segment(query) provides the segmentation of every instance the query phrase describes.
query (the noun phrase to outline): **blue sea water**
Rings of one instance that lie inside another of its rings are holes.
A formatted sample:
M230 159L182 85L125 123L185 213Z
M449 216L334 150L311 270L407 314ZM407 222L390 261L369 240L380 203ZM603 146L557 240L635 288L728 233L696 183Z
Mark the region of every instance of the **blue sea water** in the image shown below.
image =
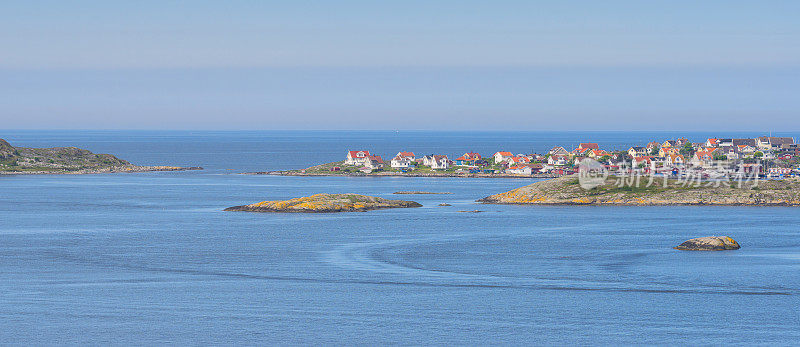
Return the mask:
M784 207L549 207L482 205L473 200L531 183L534 179L487 179L375 177L287 177L235 174L240 172L295 168L342 159L346 149L368 149L386 157L400 150L457 155L467 151L543 152L553 146L592 141L611 149L684 135L670 133L254 132L4 131L0 135L16 146L76 146L115 155L138 164L206 166L204 171L87 175L0 176L0 344L362 344L739 344L800 345L800 211ZM225 207L269 199L281 199L323 192L351 192L392 198L397 190L448 191L450 195L401 196L424 204L422 208L335 214L264 214L221 212ZM681 252L670 249L688 238L727 234L742 244L742 250L725 252ZM688 133L692 141L719 134ZM458 210L484 210L475 214Z

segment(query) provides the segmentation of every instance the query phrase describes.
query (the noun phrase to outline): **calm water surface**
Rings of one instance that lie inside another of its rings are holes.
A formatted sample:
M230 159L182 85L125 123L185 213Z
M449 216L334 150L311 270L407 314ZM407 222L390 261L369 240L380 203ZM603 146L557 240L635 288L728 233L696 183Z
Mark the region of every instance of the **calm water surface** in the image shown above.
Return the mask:
M592 139L608 147L633 145L653 137L670 138L672 134L577 133L269 132L222 133L5 131L0 136L19 146L77 145L98 152L109 152L139 164L203 165L205 172L0 177L0 343L7 344L261 344L388 343L411 344L576 344L669 343L796 345L800 343L800 211L794 208L707 207L544 207L480 205L473 200L534 182L526 179L284 177L235 175L242 171L296 168L339 159L346 148L366 148L387 156L402 149L453 155L473 149L489 155L501 147L517 152L543 151L555 144L567 146ZM260 214L221 212L224 207L268 199L281 199L322 192L350 192L389 197L397 190L449 191L451 195L402 196L423 203L423 208L336 214ZM732 235L744 248L730 252L678 252L670 248L689 238L711 235ZM477 209L487 211L476 215L456 212ZM436 207L445 201L453 207Z

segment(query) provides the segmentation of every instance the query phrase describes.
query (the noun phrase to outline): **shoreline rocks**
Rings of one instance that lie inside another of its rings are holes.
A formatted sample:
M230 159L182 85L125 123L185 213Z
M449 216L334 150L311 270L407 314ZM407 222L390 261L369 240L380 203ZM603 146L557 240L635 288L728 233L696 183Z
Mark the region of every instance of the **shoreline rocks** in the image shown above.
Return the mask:
M316 194L311 196L279 201L264 201L247 205L235 206L224 209L224 211L265 212L290 212L313 213L350 212L363 212L373 210L395 208L408 208L421 207L422 205L413 201L393 200L377 197L354 194Z
M501 204L562 205L657 206L702 205L731 206L800 206L800 181L791 179L748 182L739 187L738 183L726 182L704 182L699 185L684 184L674 179L667 180L666 185L663 178L658 178L649 186L646 181L636 186L620 185L616 177L609 177L593 188L589 190L582 188L576 175L538 182L503 193L492 195L479 200L477 202Z
M686 241L673 248L677 250L702 251L712 251L735 250L740 249L740 245L733 239L727 236L711 236L707 237L695 238Z

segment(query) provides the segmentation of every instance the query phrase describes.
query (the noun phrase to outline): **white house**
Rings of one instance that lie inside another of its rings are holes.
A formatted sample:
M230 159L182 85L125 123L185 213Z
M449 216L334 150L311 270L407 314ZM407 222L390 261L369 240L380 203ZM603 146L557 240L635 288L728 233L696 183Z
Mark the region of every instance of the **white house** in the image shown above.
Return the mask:
M643 156L647 156L645 155L649 154L648 150L644 147L635 146L630 148L627 153L632 157Z
M516 174L531 175L532 173L532 169L530 166L524 165L516 165L518 166L513 166L507 169L506 172L512 174Z
M493 155L495 163L499 164L504 162L510 158L514 157L514 156L511 152L503 151L499 151L501 152L497 152Z
M381 157L382 156L369 156L365 162L364 167L371 169L379 169L384 167L385 165Z
M450 165L449 160L446 155L433 155L431 159L431 166L430 164L431 169L448 169Z
M425 166L432 166L434 159L434 155L430 154L432 155L427 155L423 156L422 160L422 164Z
M759 150L776 150L781 148L785 144L789 145L794 144L794 139L790 137L760 137L756 139L756 144Z
M683 166L685 163L685 158L681 155L671 154L666 157L666 159L667 163L673 166Z
M392 168L406 168L410 167L413 162L414 164L414 160L408 157L405 157L397 156L391 160L390 164Z
M364 165L370 156L370 151L348 151L346 159L344 162L347 165Z
M568 160L566 156L564 155L553 155L549 157L548 158L547 163L548 165L557 166L563 166L568 164Z

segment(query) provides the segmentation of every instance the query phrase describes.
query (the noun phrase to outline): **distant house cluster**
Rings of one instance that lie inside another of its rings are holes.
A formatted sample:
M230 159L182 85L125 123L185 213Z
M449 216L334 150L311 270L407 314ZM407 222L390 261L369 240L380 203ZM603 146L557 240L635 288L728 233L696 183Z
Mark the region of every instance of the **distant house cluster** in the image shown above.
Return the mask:
M709 138L702 142L691 142L686 137L662 141L652 141L644 145L614 150L604 149L597 143L587 142L578 144L571 150L558 146L543 154L515 154L509 151L498 151L488 157L476 152L465 152L452 161L446 154L430 154L417 157L414 152L406 151L397 152L387 165L379 155L375 155L366 150L348 151L344 164L364 172L372 172L378 170L391 170L407 172L418 170L447 171L478 173L499 173L513 175L532 175L539 174L562 175L571 174L577 171L581 162L587 159L598 161L612 171L620 169L662 172L668 172L689 167L700 169L714 165L723 160L790 160L798 156L798 148L793 138L764 136L756 138ZM783 173L787 167L778 165L771 171Z
M781 161L793 159L798 155L797 145L792 137L778 137L767 136L754 138L709 138L702 142L693 143L684 138L660 142L650 142L644 147L638 146L630 147L627 152L628 157L632 159L634 166L649 171L654 170L662 172L690 167L695 170L701 170L713 167L718 167L721 161L740 161L739 165L745 167L752 164L757 160L766 161L767 165L790 165ZM772 172L783 172L786 170L777 170L773 168Z

